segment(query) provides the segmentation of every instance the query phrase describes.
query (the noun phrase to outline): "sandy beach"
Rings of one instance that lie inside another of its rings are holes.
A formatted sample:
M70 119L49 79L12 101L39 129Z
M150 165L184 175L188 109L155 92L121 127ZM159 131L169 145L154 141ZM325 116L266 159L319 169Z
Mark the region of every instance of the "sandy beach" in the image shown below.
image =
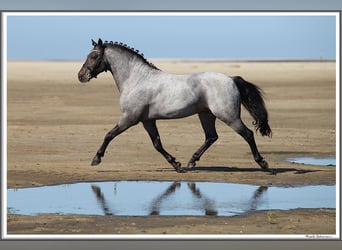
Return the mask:
M259 150L277 174L272 174L262 171L254 161L247 143L230 128L220 121L216 123L219 139L203 156L194 170L186 173L177 173L153 147L142 125L138 124L119 136L110 145L100 166L90 167L91 161L101 143L106 132L113 128L121 115L119 104L119 94L111 75L103 73L87 84L78 83L77 73L83 62L9 62L7 80L8 115L7 120L7 188L17 188L56 184L92 181L135 180L201 181L283 186L288 185L332 185L336 183L336 167L294 164L284 161L290 157L311 156L315 157L336 156L336 62L258 62L150 60L157 66L168 73L183 74L206 71L220 72L233 76L239 75L262 88L265 93L265 101L269 114L269 122L273 132L272 138L266 138L254 133ZM336 209L297 209L289 211L263 211L240 216L228 217L120 217L61 215L46 215L32 216L8 215L8 234L207 234L335 234ZM177 120L157 121L163 146L185 166L196 149L203 143L204 135L197 115ZM242 119L249 128L254 130L251 116L243 108ZM269 216L271 212L274 219L270 223Z

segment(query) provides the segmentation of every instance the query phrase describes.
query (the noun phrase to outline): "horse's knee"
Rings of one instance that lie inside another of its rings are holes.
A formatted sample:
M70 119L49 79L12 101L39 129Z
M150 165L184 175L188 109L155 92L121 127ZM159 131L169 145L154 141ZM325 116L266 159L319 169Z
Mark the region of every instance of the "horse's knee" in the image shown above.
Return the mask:
M108 142L110 142L116 135L119 128L119 127L117 124L115 127L106 134L104 140Z

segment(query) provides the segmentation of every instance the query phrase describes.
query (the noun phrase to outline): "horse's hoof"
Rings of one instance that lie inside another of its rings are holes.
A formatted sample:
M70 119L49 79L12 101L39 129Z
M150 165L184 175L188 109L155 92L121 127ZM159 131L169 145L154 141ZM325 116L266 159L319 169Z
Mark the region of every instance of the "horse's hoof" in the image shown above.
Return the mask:
M177 173L185 173L186 171L186 169L181 167L181 163L179 162L175 162L175 164L173 164L174 167Z
M176 169L177 173L185 173L188 171L184 168L179 167L179 168Z
M195 162L189 162L187 166L188 170L189 169L195 168L196 164Z
M268 170L269 168L267 161L266 162L263 158L262 160L258 162L259 166L264 170Z
M91 166L96 166L100 164L101 162L101 158L96 155L93 159L91 163Z

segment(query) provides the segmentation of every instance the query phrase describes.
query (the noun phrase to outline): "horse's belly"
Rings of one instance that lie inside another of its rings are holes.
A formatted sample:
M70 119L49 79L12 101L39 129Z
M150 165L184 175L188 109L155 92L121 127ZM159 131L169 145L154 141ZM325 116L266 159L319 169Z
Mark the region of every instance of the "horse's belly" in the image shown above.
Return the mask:
M168 97L165 97L161 100L157 100L156 102L151 102L148 109L148 119L172 119L183 118L195 114L199 112L203 109L203 104L196 98L187 96L187 98L172 98Z
M165 107L166 106L160 107L161 106L155 107L150 107L149 110L148 115L148 119L175 119L182 118L190 116L199 112L198 106L194 105L190 105L188 106L176 106L178 107L173 106Z

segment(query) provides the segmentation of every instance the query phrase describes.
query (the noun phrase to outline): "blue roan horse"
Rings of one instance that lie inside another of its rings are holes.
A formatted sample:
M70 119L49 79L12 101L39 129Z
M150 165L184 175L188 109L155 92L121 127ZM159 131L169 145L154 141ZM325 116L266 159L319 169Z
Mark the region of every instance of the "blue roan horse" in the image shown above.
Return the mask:
M271 130L268 123L268 114L259 88L239 77L229 77L221 73L207 72L185 75L174 75L162 71L148 61L137 51L121 43L103 42L100 38L97 43L93 41L93 47L78 74L79 82L87 82L102 72L107 70L111 72L120 93L120 104L123 115L115 127L107 133L101 146L92 161L92 165L99 165L108 145L115 137L134 125L141 122L148 133L156 150L161 153L177 172L186 172L178 161L163 148L156 125L156 119L173 119L186 117L197 113L205 134L205 142L193 155L188 164L187 168L193 168L203 154L218 138L215 126L216 117L224 122L245 139L249 145L255 161L259 164L262 169L268 170L268 164L259 153L254 139L253 132L244 125L240 118L241 104L247 109L253 118L256 129L264 136L271 136Z

